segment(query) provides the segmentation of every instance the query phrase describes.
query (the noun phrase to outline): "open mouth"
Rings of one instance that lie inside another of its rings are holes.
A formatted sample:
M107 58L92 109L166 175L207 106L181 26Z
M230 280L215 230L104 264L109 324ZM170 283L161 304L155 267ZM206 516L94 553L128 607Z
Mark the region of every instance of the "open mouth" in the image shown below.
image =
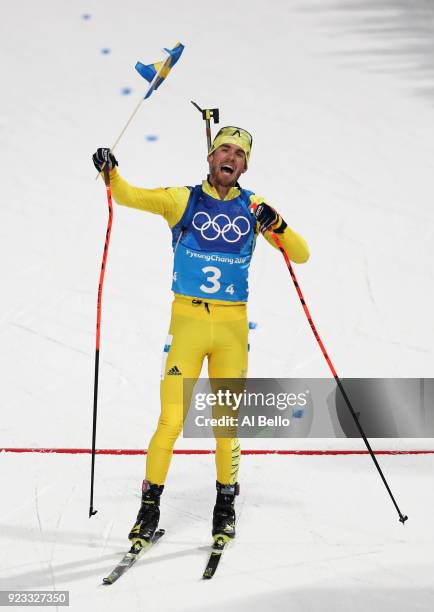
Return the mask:
M227 174L229 176L233 174L234 170L232 166L227 164L223 164L220 168L222 173L225 174Z

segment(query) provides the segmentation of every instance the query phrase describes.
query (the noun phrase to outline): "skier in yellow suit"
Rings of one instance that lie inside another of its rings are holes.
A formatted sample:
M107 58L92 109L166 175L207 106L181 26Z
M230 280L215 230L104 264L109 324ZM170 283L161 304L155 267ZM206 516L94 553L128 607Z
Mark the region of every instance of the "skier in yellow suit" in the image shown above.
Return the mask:
M117 169L118 162L108 148L99 148L92 158L99 172L108 163L113 197L118 204L164 216L171 230L174 255L173 282L174 297L169 333L164 352L161 386L161 413L156 430L148 447L145 479L142 484L142 501L136 522L128 536L133 543L139 540L150 541L157 528L160 515L159 505L175 442L182 429L184 416L182 382L184 378L194 379L199 376L204 358L208 358L209 379L222 378L246 379L248 356L248 326L246 305L248 298L248 271L257 236L260 232L273 247L275 242L264 232L270 228L277 234L292 262L305 263L310 254L305 240L288 226L279 214L259 196L240 187L237 180L247 170L253 139L246 130L228 125L217 133L208 156L209 172L207 179L198 186L149 189L133 187L122 178ZM235 517L234 502L239 490L237 481L240 451L238 438L216 438L217 497L214 509L212 533L214 537L234 538L235 534Z

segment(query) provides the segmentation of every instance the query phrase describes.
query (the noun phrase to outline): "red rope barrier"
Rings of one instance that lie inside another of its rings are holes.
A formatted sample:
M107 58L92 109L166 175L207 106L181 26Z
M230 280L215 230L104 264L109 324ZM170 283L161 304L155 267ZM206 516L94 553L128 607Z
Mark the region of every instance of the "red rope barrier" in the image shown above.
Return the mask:
M315 455L366 455L370 453L366 450L358 450L354 449L350 450L330 449L323 450L319 449L303 449L299 450L273 449L247 449L241 451L241 455L300 455L304 456ZM0 448L0 452L13 453L35 453L58 454L91 454L93 449L77 448L36 448L24 447L20 448L7 447ZM425 455L434 454L434 450L429 449L421 450L396 450L385 449L372 451L377 455ZM96 454L101 455L146 455L148 450L136 449L96 449ZM215 454L215 451L210 449L179 449L173 451L174 454L181 455L204 455Z

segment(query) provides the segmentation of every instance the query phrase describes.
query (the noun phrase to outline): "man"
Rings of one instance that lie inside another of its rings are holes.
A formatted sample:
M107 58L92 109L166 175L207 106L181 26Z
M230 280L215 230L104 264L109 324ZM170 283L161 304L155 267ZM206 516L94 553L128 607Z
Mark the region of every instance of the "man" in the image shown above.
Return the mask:
M308 248L303 238L290 229L278 213L255 194L240 187L237 180L247 170L252 144L252 136L245 129L229 126L218 131L208 155L209 175L200 186L146 189L131 186L118 174L117 161L108 148L99 148L92 159L99 172L108 163L113 196L118 204L162 215L171 227L174 255L173 284L174 297L169 334L164 348L161 387L161 413L156 431L149 444L146 465L146 477L142 484L142 503L135 523L129 535L131 541L150 540L157 528L160 514L159 505L175 442L183 427L183 401L182 382L184 378L194 379L199 376L204 358L208 358L209 379L222 378L244 379L247 373L248 351L248 326L246 305L248 298L248 271L257 236L261 231L270 244L276 245L265 232L270 228L278 235L290 259L297 263L306 262L309 256ZM232 539L235 535L235 518L234 501L239 489L237 481L240 453L239 439L216 437L217 498L213 514L212 535Z

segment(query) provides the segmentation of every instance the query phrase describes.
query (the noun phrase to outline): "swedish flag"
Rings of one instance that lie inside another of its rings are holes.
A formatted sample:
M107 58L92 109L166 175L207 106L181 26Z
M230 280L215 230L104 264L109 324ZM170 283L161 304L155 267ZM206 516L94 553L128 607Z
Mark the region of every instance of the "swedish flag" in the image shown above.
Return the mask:
M171 49L163 49L169 54L164 62L158 62L153 64L145 65L140 62L137 62L135 68L143 78L149 82L150 84L149 88L146 93L145 98L149 98L152 93L159 87L166 78L172 68L179 59L184 49L184 45L179 42Z

